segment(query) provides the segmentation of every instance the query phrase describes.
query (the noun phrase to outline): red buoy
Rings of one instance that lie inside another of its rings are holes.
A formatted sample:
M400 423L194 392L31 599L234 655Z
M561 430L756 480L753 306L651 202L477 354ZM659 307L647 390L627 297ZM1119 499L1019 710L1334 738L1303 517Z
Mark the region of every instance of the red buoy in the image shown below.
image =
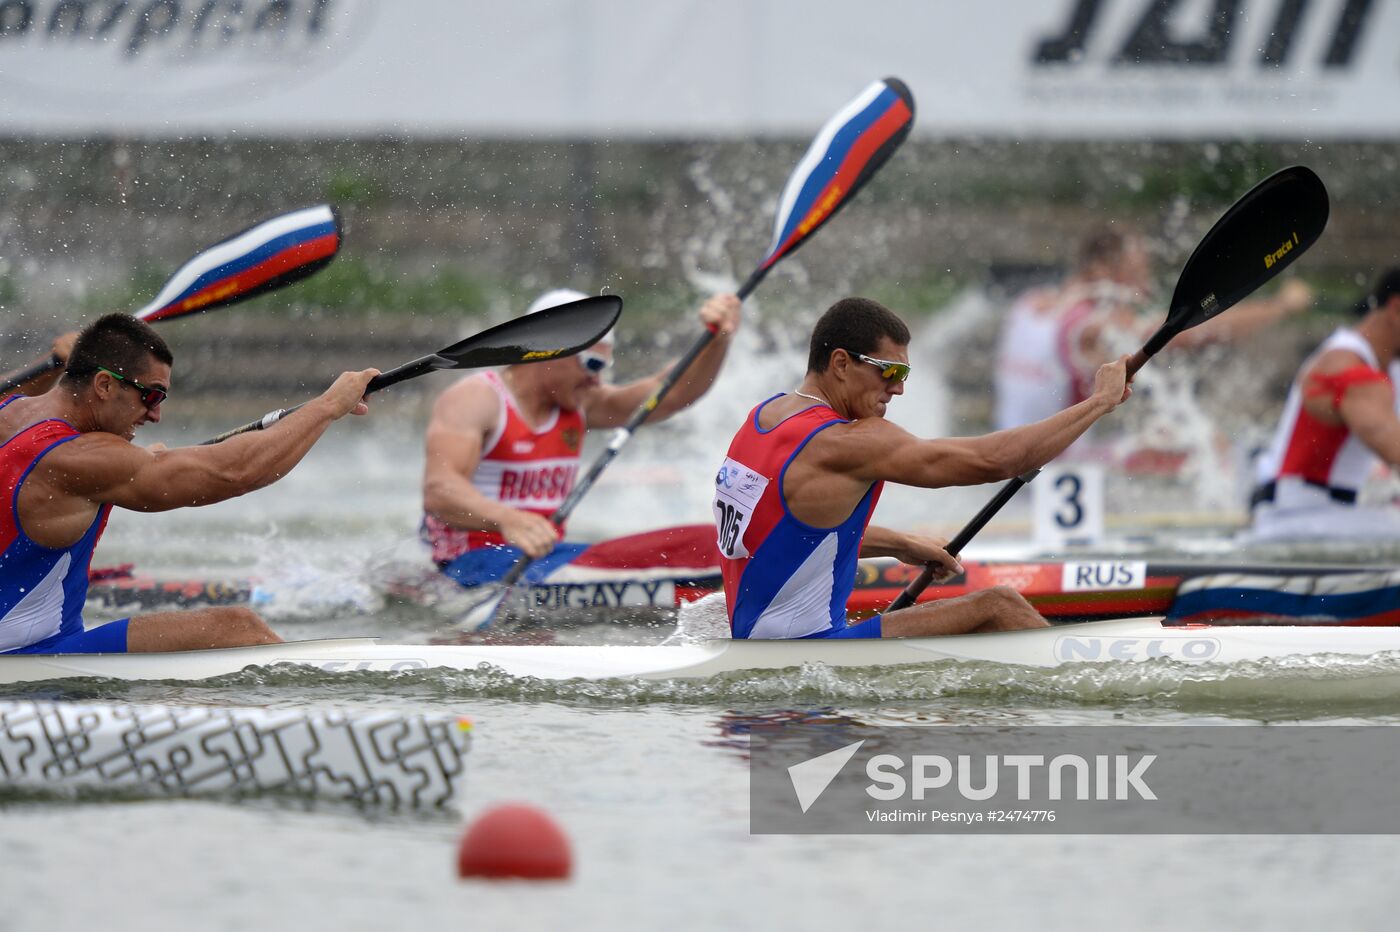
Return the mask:
M482 813L463 835L459 848L458 865L459 876L495 879L513 878L546 880L567 878L571 874L572 860L568 839L554 819L540 809L522 804L500 804Z

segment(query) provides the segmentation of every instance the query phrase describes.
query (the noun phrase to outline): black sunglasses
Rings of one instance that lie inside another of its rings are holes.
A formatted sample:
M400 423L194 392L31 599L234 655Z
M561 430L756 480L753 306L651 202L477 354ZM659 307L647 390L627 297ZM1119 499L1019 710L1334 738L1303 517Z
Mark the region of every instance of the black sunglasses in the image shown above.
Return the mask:
M166 389L146 386L136 381L104 367L98 367L98 371L106 373L124 384L138 390L141 402L149 411L160 405L169 395Z

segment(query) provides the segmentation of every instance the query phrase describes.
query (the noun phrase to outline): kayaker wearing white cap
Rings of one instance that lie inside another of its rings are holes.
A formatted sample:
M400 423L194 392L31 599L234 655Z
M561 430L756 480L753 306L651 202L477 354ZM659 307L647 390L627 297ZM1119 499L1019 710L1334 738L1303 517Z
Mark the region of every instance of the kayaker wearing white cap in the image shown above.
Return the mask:
M665 377L669 366L648 377L622 385L607 384L602 377L613 361L610 336L577 356L471 375L451 386L436 400L426 435L423 537L431 545L433 562L464 586L499 579L523 552L537 559L556 551L539 565L542 572L581 548L559 544L562 533L548 518L567 496L577 476L584 430L622 426ZM697 401L714 382L740 320L740 301L734 294L719 294L705 301L697 315L704 326L716 328L716 336L650 416L650 423L664 419ZM557 288L534 299L526 313L584 298L583 292Z

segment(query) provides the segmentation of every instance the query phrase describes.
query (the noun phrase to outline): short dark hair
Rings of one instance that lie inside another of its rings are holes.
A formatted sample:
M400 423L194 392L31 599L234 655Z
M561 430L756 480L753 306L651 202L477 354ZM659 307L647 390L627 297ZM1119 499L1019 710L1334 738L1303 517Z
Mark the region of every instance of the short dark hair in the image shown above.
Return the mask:
M1392 297L1400 295L1400 267L1393 267L1383 272L1377 280L1370 294L1365 302L1365 310L1360 312L1360 316L1364 316L1371 310L1379 308Z
M100 368L110 369L124 376L133 377L146 365L150 357L168 365L173 364L173 356L166 342L146 323L128 314L114 313L103 316L82 330L70 355L63 380L72 385L87 385Z
M808 371L815 373L826 372L833 350L843 349L851 353L870 354L875 351L881 339L887 337L899 346L907 346L912 338L906 323L877 301L858 297L848 297L834 303L818 321L812 333L809 356Z

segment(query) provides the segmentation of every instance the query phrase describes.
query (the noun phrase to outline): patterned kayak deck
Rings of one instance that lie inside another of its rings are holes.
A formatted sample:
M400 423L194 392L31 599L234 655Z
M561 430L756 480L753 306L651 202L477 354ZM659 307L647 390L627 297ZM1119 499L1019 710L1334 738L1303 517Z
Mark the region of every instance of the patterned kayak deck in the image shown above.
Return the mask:
M470 742L470 722L457 716L382 712L364 713L35 701L0 701L0 782L17 789L71 794L106 790L138 796L254 795L277 794L344 801L396 810L433 809L449 805L465 772L465 758Z

